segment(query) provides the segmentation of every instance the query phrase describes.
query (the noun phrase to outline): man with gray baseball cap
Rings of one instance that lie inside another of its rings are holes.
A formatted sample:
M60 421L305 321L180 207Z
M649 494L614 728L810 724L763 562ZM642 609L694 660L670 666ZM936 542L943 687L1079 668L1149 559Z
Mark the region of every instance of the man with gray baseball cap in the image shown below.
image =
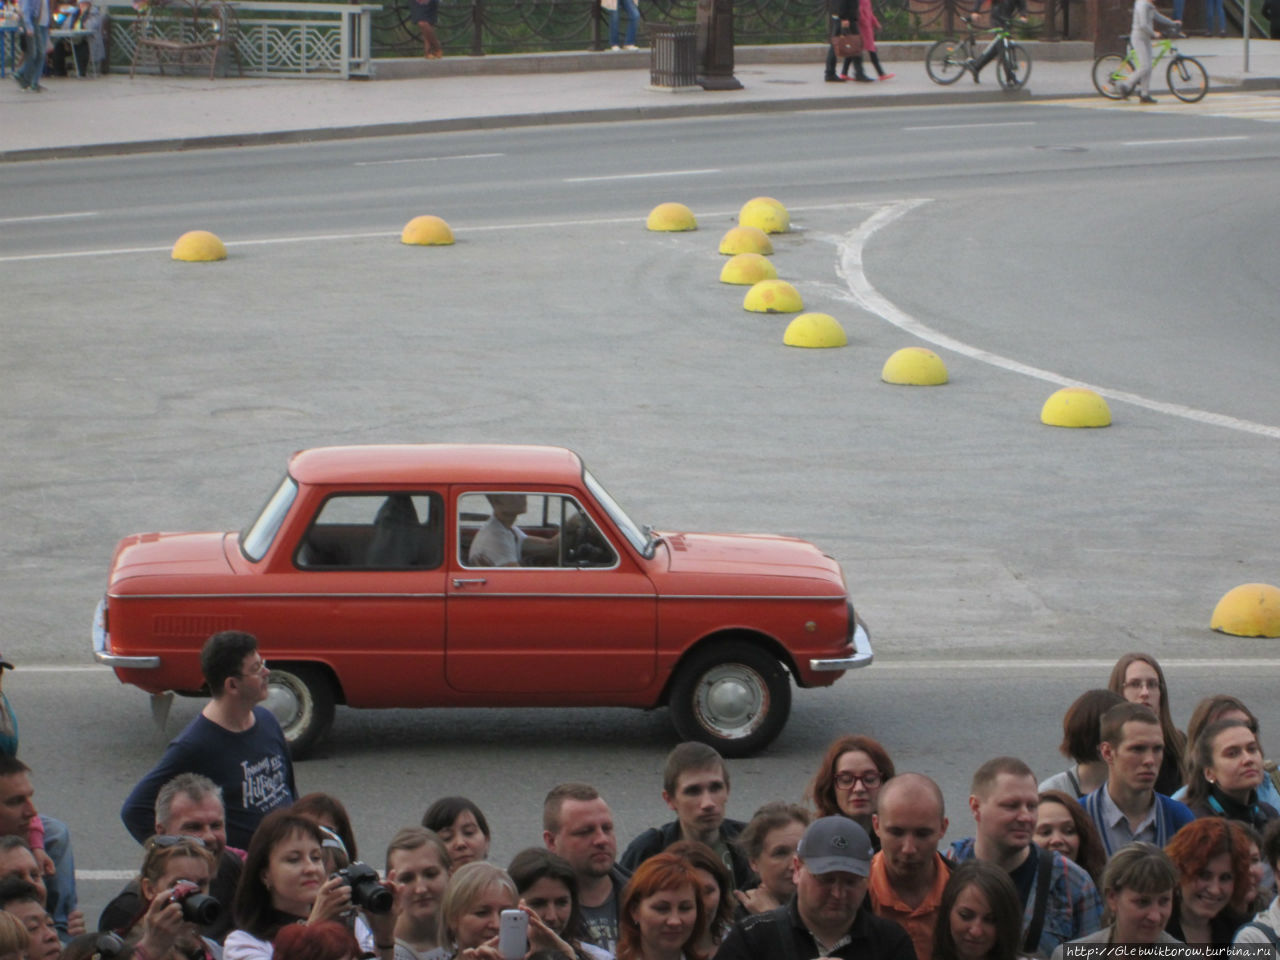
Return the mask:
M816 819L805 831L792 862L796 892L788 903L773 910L746 918L731 930L716 953L716 960L813 960L818 957L840 960L916 960L915 948L905 930L895 922L877 917L868 909L861 909L866 896L873 852L869 836L859 824L841 815Z

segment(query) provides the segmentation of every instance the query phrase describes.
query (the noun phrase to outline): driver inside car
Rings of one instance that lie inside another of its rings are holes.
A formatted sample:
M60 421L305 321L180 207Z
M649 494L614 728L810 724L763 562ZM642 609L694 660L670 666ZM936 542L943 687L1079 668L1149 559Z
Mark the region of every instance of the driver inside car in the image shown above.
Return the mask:
M547 538L529 535L514 525L515 521L527 508L527 497L522 494L486 494L492 509L492 515L476 534L469 549L468 562L471 566L516 567L541 559L557 562L559 550L559 534Z

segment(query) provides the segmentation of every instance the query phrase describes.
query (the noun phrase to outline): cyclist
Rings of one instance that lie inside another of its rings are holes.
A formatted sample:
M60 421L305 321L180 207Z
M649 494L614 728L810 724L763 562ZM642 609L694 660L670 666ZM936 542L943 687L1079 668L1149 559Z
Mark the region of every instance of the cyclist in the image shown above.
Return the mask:
M1182 21L1169 19L1158 12L1149 0L1135 0L1131 27L1130 40L1136 54L1138 67L1128 82L1122 81L1115 85L1116 92L1125 100L1137 89L1141 103L1150 104L1158 102L1150 94L1149 85L1153 62L1152 41L1155 35L1155 25L1176 35L1180 30Z
M1025 22L1025 0L995 0L991 10L991 16L994 26L1007 31L1011 29L1015 10L1019 11L1019 19ZM966 63L972 73L975 84L980 82L979 72L999 54L999 40L997 36L988 46L977 60L969 59ZM977 0L974 10L975 17L980 10L984 0Z

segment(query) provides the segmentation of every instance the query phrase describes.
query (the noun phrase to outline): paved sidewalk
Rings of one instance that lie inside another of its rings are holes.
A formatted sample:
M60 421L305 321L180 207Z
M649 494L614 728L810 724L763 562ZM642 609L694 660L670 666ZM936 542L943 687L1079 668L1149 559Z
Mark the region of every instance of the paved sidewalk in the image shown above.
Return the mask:
M977 85L967 76L948 88L928 80L918 44L881 44L883 63L897 76L879 84L825 83L822 77L822 46L801 46L787 54L767 48L740 49L735 74L745 87L738 91L669 93L649 90L648 53L568 55L566 72L554 72L556 56L453 58L433 64L417 61L389 61L378 78L365 81L168 77L113 75L94 79L52 78L45 94L28 94L6 79L0 89L0 160L20 160L515 126L814 109L1006 101L990 68ZM1280 87L1280 41L1251 40L1249 73L1244 73L1242 40L1193 38L1180 41L1180 50L1202 59L1211 76L1212 90ZM1024 98L1095 96L1090 77L1091 59L1084 44L1032 44L1033 70ZM769 62L778 55L806 62ZM1083 59L1053 60L1064 53Z

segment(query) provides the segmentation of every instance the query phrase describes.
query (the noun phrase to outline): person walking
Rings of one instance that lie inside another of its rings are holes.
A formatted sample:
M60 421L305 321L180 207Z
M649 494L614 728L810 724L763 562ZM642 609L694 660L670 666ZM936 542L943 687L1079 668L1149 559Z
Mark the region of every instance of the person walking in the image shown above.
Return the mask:
M881 25L873 10L872 0L858 0L857 28L862 40L863 49L877 73L877 79L883 81L893 78L895 74L886 72L880 63L875 40L876 32ZM847 78L851 61L855 71L855 80L863 82L873 82L865 75L861 54L845 60L842 73Z
M46 57L50 42L49 36L51 17L49 0L20 0L21 21L27 44L26 54L22 64L14 73L14 78L20 88L34 92L44 92L40 82L43 75Z
M856 18L856 0L829 0L829 37L834 37L849 29ZM836 64L837 56L834 46L828 45L824 78L826 82L842 82L847 80L847 76L842 76L836 73Z

